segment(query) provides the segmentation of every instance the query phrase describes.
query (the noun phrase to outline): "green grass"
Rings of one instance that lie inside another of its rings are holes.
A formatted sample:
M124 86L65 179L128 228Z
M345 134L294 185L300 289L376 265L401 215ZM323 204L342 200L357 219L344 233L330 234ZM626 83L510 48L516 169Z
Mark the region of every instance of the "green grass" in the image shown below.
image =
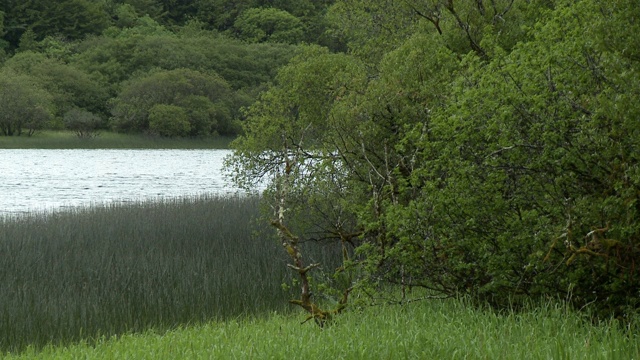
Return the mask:
M73 132L65 131L40 131L30 137L26 136L0 136L0 149L29 149L33 148L42 149L160 149L223 149L228 148L232 138L226 137L192 138L165 138L153 136L141 135L122 134L111 132L101 132L99 136L94 138L78 138Z
M104 337L95 344L82 343L68 347L49 347L41 351L32 349L5 359L546 359L613 359L630 360L640 358L640 338L618 327L617 323L594 326L578 315L560 306L544 305L519 313L500 314L490 311L478 310L459 300L446 300L415 303L403 306L372 307L357 311L353 310L342 315L331 325L322 329L309 323L301 325L302 315L292 313L215 322L163 332L149 332L110 338Z
M47 344L66 344L84 339L155 329L169 329L184 324L196 324L212 320L291 309L287 302L293 295L282 290L282 283L288 281L292 272L285 267L285 254L274 239L272 229L255 221L259 211L259 200L254 197L199 197L128 205L110 205L77 209L69 211L0 218L0 255L2 259L0 270L0 351L20 351L28 346L41 347ZM317 260L326 263L322 256L332 256L327 249L318 248Z

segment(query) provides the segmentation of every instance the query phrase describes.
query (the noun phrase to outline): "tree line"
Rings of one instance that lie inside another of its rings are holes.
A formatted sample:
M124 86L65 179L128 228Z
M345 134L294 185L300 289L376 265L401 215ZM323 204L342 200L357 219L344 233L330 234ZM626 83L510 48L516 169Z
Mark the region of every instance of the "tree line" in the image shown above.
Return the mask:
M497 307L516 307L533 299L563 299L598 316L632 320L640 305L640 106L637 100L640 88L640 43L638 39L640 9L632 0L502 0L488 1L454 0L386 1L340 0L326 12L334 32L345 39L348 52L336 52L318 45L307 45L280 70L274 82L248 110L243 134L235 143L236 151L229 163L238 183L250 187L257 181L267 181L272 221L302 285L301 298L293 301L320 322L341 309L350 293L375 294L393 284L399 286L396 301L412 301L412 289L425 288L431 296L451 297L463 294ZM343 264L332 274L305 256L304 246L310 240L342 248ZM326 300L335 304L333 310L321 309Z
M92 136L95 129L113 129L117 131L155 134L165 136L205 136L214 134L235 135L240 130L239 123L243 117L241 109L255 101L257 95L303 42L322 44L334 48L340 47L336 37L327 35L324 15L331 1L264 1L256 0L234 1L210 0L185 1L147 0L112 0L10 1L0 3L0 134L5 135L30 135L40 129L72 129L82 136Z

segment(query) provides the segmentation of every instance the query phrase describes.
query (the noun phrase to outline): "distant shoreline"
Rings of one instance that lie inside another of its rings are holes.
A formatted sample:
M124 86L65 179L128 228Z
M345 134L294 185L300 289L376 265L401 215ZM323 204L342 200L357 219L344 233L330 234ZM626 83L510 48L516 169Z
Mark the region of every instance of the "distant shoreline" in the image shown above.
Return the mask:
M123 134L107 131L100 132L98 136L90 138L80 138L70 131L54 131L47 130L38 132L32 136L0 136L0 149L228 149L233 137L217 136L198 138L169 138L139 134Z

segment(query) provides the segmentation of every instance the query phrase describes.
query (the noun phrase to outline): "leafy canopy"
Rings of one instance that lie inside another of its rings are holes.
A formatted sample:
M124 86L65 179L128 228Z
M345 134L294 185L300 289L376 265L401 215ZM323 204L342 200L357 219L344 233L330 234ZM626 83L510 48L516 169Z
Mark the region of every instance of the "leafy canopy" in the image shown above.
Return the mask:
M318 47L308 47L280 71L273 86L249 109L243 136L235 143L236 152L229 161L239 183L248 185L259 179L270 184L265 194L272 199L272 209L287 209L275 224L281 233L284 225L301 239L325 241L343 250L343 264L332 279L319 272L317 276L338 287L360 289L369 294L389 283L400 285L406 301L411 287L422 287L445 297L465 293L499 307L512 306L540 296L570 299L578 308L591 308L596 315L630 319L638 307L640 244L638 138L638 57L633 34L639 9L629 0L606 3L599 1L481 1L369 2L346 0L336 2L329 12L335 31L348 40L349 54L332 54Z

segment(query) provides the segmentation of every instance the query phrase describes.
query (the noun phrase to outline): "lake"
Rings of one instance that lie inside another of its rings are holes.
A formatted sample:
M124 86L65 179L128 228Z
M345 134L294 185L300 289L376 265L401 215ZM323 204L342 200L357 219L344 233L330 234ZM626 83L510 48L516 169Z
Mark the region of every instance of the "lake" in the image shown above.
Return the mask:
M98 149L50 150L38 149L4 150L0 149L0 215L9 215L39 211L58 210L71 207L95 205L111 202L124 202L193 196L205 194L232 194L240 192L223 175L223 159L232 152L228 150L126 150L116 149L112 150Z

